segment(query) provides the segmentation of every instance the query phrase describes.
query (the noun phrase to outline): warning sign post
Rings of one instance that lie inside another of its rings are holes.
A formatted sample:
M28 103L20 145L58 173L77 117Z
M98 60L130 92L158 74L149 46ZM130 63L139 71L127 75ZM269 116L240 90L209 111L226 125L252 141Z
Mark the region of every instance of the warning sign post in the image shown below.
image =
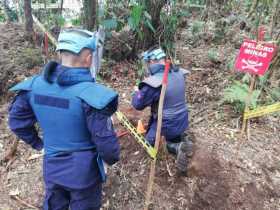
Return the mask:
M243 118L242 130L241 135L245 132L246 127L249 128L249 122L250 121L246 121L250 118L248 113L250 113L249 106L251 99L252 93L254 89L257 75L263 76L268 69L271 61L276 53L277 47L271 43L267 43L263 42L265 31L264 27L259 27L257 34L257 40L252 40L246 39L241 46L238 56L235 63L235 69L240 72L249 73L252 75L249 90L248 96L246 100L245 110ZM266 109L261 111L262 115L265 112L272 112L269 106L268 111ZM249 129L246 131L250 132L249 131ZM246 126L247 122L248 125ZM249 133L248 134L249 139Z

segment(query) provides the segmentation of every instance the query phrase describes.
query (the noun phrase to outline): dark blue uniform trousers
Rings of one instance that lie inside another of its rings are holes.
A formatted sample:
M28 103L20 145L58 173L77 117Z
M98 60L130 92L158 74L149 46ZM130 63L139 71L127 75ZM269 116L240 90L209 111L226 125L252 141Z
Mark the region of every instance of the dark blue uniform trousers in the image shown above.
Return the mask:
M68 210L70 206L70 210L99 210L101 206L102 183L99 184L95 185L85 189L72 189L55 184L49 184L46 188L46 193L44 203L44 210Z
M101 206L102 188L102 183L99 172L96 159L97 153L92 151L83 151L77 152L59 155L54 157L44 157L43 169L45 185L45 191L44 210L68 210L70 206L70 210L99 210Z

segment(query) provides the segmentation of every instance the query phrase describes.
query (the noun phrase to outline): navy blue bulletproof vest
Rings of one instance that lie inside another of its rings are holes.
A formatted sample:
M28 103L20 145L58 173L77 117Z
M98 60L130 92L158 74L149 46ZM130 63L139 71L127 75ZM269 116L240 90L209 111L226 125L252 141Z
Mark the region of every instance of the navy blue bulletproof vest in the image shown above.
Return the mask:
M86 122L85 115L82 108L82 101L85 101L89 105L96 109L103 109L118 96L114 91L102 85L95 83L89 74L89 71L85 69L73 69L64 75L64 79L71 80L69 85L60 85L57 78L51 82L47 80L44 74L35 76L14 86L11 90L14 91L19 91L24 90L29 91L29 101L41 128L42 128L45 154L53 156L62 152L69 152L93 149L96 147L91 140L91 135L87 127ZM70 84L77 79L80 82Z
M168 76L168 83L164 101L163 110L163 119L173 119L177 116L185 112L187 112L187 108L185 96L185 78L184 73L180 69L176 69L172 68ZM142 86L146 84L152 87L157 88L161 86L162 82L163 75L164 65L159 64L155 64L151 66L151 71L153 74L144 80L139 84L139 86L140 90ZM152 107L152 112L154 116L154 118L156 118L158 105L154 104Z

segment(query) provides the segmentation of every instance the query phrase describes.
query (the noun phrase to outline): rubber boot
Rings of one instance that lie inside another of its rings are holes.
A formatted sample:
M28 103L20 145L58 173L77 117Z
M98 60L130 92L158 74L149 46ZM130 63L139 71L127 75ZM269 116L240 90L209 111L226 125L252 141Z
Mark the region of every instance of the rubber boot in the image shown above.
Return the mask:
M192 155L193 153L193 144L192 142L188 140L187 136L181 136L181 142L175 143L168 141L167 142L166 147L169 153L176 155L176 164L179 171L183 173L187 172L188 160Z
M187 172L188 163L190 158L193 154L193 143L186 138L188 137L184 137L184 140L180 143L178 147L177 154L176 162L178 170L183 173Z
M177 151L176 162L177 168L180 172L184 173L187 172L188 160L187 153L188 149L188 145L187 142L181 142L178 147Z
M167 141L166 143L166 147L169 153L174 154L172 155L177 155L178 148L180 143L172 143Z
M184 138L184 142L186 142L187 146L187 157L190 157L188 158L192 157L193 153L193 142L187 139L189 138L186 136Z

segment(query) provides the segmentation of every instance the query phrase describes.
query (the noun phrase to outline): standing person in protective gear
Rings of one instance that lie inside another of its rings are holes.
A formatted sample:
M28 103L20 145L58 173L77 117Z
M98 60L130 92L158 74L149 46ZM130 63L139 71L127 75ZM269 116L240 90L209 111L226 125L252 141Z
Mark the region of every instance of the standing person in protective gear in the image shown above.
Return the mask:
M11 90L18 92L9 109L9 126L16 135L36 150L44 148L43 171L46 192L43 206L43 210L64 210L68 209L75 210L99 210L101 206L102 184L106 177L103 161L111 166L119 160L120 147L110 117L117 110L118 102L118 95L112 90L95 82L90 73L90 69L94 61L92 55L96 48L94 33L84 30L70 29L60 32L57 49L62 63L51 61L44 68L41 74L37 75L14 86ZM43 139L40 138L35 127L37 121L43 133Z
M167 149L172 154L176 155L176 161L179 171L186 172L187 168L188 159L192 154L192 142L188 140L186 135L183 134L188 127L188 113L185 96L185 72L181 69L172 66L169 72L168 79L168 84L164 101L162 125L162 135L165 136ZM142 110L150 105L151 109L151 115L147 130L146 137L150 144L154 146L157 126L157 116L158 104L160 96L162 80L165 64L166 55L160 48L156 48L146 51L143 55L143 59L147 66L147 76L139 85L139 90L133 95L132 104L136 110Z

